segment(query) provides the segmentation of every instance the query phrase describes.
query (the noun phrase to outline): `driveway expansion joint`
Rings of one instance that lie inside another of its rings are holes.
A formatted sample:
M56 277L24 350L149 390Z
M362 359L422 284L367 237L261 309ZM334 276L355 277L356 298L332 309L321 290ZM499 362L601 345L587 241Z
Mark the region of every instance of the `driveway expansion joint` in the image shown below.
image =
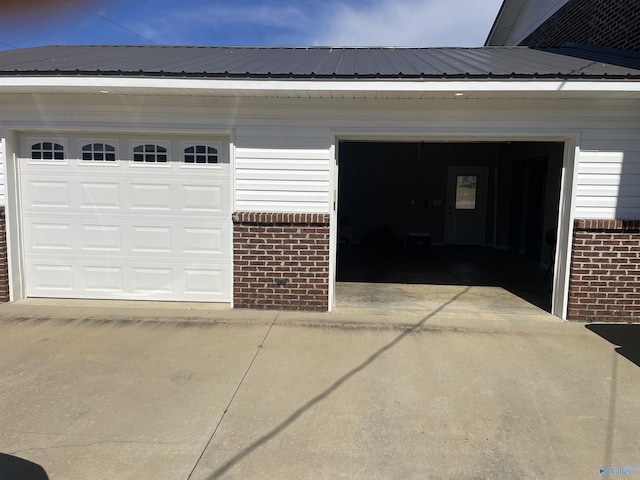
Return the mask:
M256 347L256 351L236 388L233 393L213 431L210 437L202 450L188 476L187 475L187 480L191 479L192 476L213 440L234 400L256 360L268 337L271 331L279 317L281 313L278 313L274 318L266 332L261 342Z

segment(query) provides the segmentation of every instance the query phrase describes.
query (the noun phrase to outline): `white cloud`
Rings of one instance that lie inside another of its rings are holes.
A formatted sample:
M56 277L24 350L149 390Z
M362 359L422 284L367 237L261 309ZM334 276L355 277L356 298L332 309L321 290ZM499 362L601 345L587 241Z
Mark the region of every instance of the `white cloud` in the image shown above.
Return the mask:
M243 35L243 44L300 45L346 46L479 46L484 43L502 0L355 0L349 4L346 0L326 0L322 6L307 0L288 0L270 3L224 3L216 1L206 2L196 0L195 4L186 2L181 6L158 14L151 20L137 25L133 29L145 37L167 44L202 42L217 44L238 41L238 35Z
M321 31L312 42L316 45L365 46L480 46L484 43L502 0L380 0L373 4L352 6L345 4L335 4Z
M217 6L203 7L178 11L172 16L179 21L193 21L201 24L216 25L245 24L253 24L267 27L290 28L307 20L306 15L299 9L293 6L249 5L251 6Z
M290 31L290 36L298 37L310 31L309 24L310 18L305 11L290 5L223 5L213 2L207 5L197 4L193 6L187 3L182 7L157 15L150 21L136 25L135 29L147 37L164 44L190 43L201 35L212 35L224 36L240 30L252 29L265 31L272 30L275 35ZM251 38L246 40L251 44Z

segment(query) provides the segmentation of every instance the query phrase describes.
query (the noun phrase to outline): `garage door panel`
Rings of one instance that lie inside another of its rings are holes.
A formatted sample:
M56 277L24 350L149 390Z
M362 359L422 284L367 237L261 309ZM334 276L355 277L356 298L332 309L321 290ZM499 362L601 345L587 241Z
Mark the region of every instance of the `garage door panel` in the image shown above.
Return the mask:
M161 258L156 261L139 261L118 266L106 261L101 262L78 259L56 260L43 258L28 260L26 267L30 281L27 285L27 296L44 297L122 299L133 300L138 299L161 300L177 299L191 301L228 301L231 293L229 282L231 271L229 262L193 263L166 263L160 266Z
M99 252L103 255L94 255L90 258L73 258L70 254L62 258L51 259L51 255L43 255L39 258L33 254L26 262L27 278L27 296L35 297L90 298L133 300L137 299L160 300L209 301L229 301L231 294L231 265L229 259L203 261L199 261L176 257L169 262L165 257L147 258L124 256L119 258L120 265L114 265L112 260L113 255L106 252Z
M218 271L207 269L187 268L185 271L185 292L192 295L206 295L210 292L215 292L218 294L222 294L223 290L223 286L225 279L223 270L216 270Z
M87 214L94 210L103 214L118 214L119 209L126 212L132 210L137 211L143 215L163 216L168 214L183 215L196 215L209 214L213 217L227 214L230 210L230 181L226 179L211 179L208 185L203 185L202 181L179 184L149 180L131 180L127 178L117 179L110 177L97 181L81 180L43 180L43 174L35 175L31 173L22 175L22 197L23 207L33 213L40 211L44 212L72 210L77 213Z
M122 226L115 224L110 225L90 224L79 224L81 231L82 250L92 252L107 252L111 255L117 252L122 252Z
M23 188L23 206L30 208L39 208L48 211L61 208L66 209L71 208L71 189L70 182L66 181L50 181L39 179L41 180L27 180L26 188Z
M31 287L27 293L34 296L47 295L67 295L75 291L73 266L69 265L65 265L58 262L51 264L48 262L39 262L27 261L27 276L32 279L37 279L37 281L32 282Z
M173 253L172 240L172 226L166 226L162 227L156 226L146 226L134 225L131 227L132 237L132 252L137 253Z
M210 227L205 227L187 226L182 228L182 232L184 239L179 243L184 245L183 253L200 254L222 255L226 252L230 252L230 245L225 240L229 238L230 230L230 226Z
M182 210L186 212L203 212L220 213L225 210L225 204L224 199L228 197L228 192L220 185L183 185L178 187L182 189Z
M26 237L29 241L28 247L36 251L71 251L72 247L72 228L70 224L39 222L33 222L28 225L29 233Z
M80 208L85 209L89 208L102 209L120 209L122 196L119 183L105 182L79 182L81 195L80 200Z
M103 256L110 258L116 255L123 258L128 257L134 259L147 254L154 255L162 253L165 260L175 258L197 258L204 261L213 260L230 259L232 250L232 224L230 220L205 222L192 219L176 219L136 221L121 215L116 218L91 218L87 221L74 215L56 216L56 220L50 220L41 216L28 215L24 217L26 228L24 234L25 248L33 253L50 252L60 256L82 254L87 258Z
M124 278L123 268L115 266L84 266L84 289L88 292L104 293L108 292L113 293L119 293L123 292Z
M171 212L173 203L172 204L171 186L167 184L151 183L134 183L130 185L130 209L137 210L142 212L147 211L156 211Z
M156 165L141 165L122 160L107 164L100 164L71 160L54 164L30 163L25 158L20 165L21 211L27 296L78 298L219 301L231 300L232 260L231 184L229 164L197 168L174 162Z
M160 294L171 294L176 288L174 284L175 273L172 268L147 266L132 266L131 271L133 284L132 289L135 293L147 295L151 293Z

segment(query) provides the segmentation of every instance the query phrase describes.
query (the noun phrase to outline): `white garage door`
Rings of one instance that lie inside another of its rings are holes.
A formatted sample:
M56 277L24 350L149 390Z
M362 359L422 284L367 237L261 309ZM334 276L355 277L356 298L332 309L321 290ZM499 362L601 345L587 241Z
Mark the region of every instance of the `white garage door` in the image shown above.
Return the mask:
M26 295L33 297L210 301L229 302L231 297L232 237L228 141L207 139L125 137L91 138L29 135L21 138L20 189Z

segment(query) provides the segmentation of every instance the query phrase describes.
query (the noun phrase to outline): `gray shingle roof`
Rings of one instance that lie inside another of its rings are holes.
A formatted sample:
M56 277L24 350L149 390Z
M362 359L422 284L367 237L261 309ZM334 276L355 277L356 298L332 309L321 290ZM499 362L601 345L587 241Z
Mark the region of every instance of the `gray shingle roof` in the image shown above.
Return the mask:
M230 78L310 78L317 79L346 78L379 78L383 79L424 78L615 78L640 79L640 69L522 47L434 48L396 48L274 47L199 47L177 46L49 46L0 51L0 76L69 75L148 76Z

